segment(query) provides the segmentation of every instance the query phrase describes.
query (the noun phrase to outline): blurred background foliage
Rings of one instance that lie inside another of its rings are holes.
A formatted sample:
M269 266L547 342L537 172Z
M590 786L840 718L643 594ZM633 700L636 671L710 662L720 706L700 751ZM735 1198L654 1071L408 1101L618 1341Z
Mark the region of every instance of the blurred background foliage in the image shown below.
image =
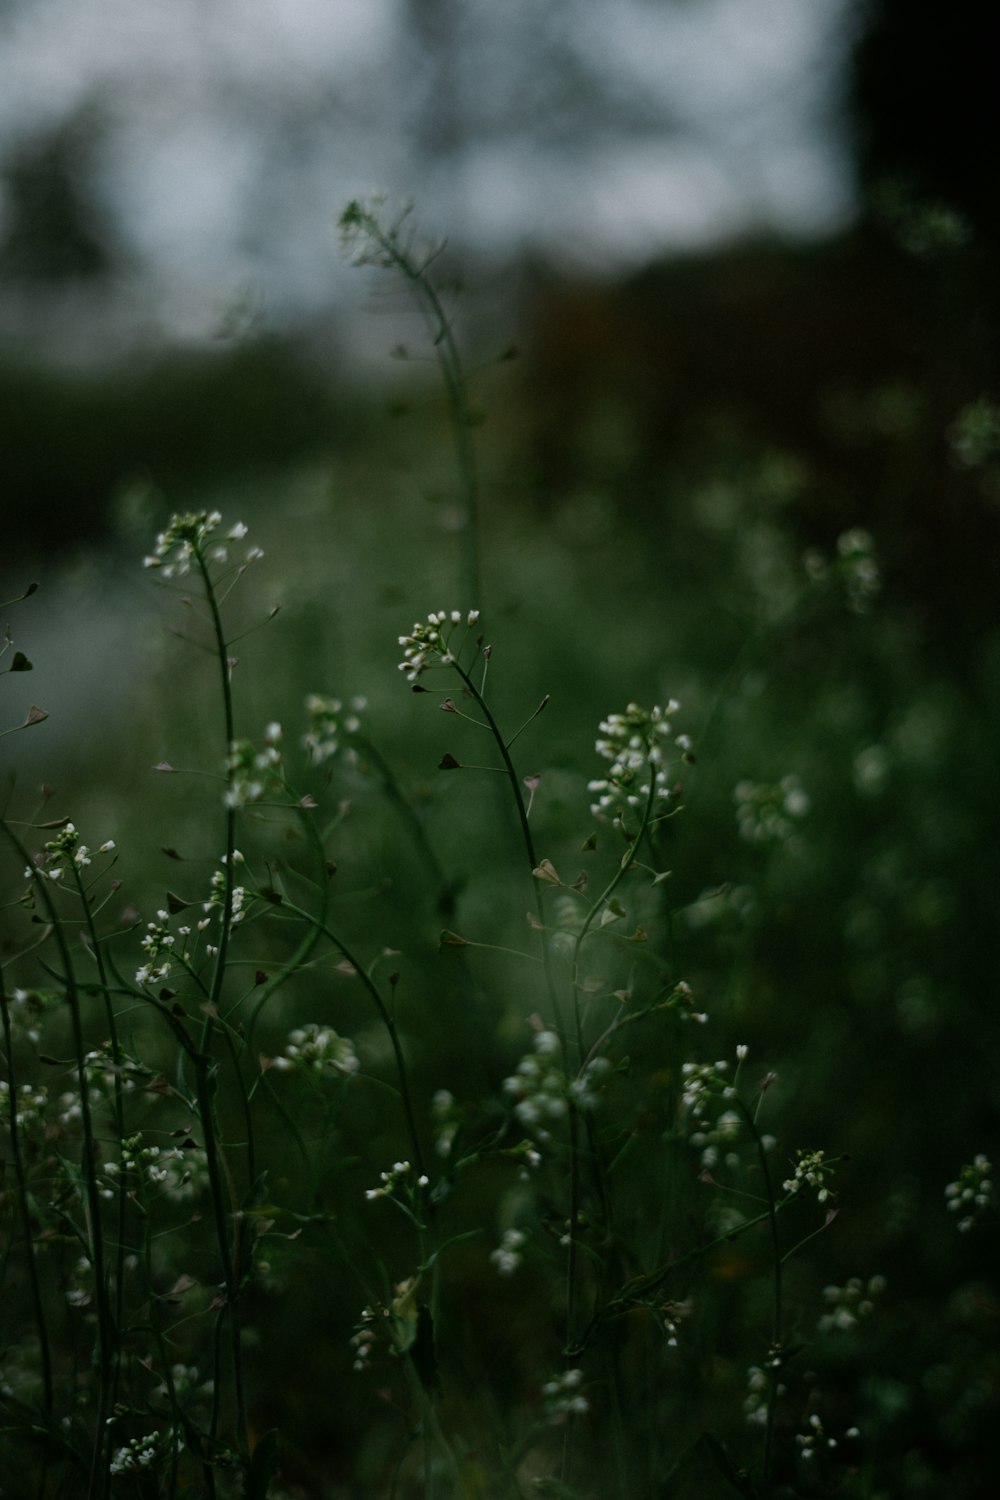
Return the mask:
M49 721L4 743L22 808L42 780L89 840L117 839L122 906L151 917L169 887L195 897L216 851L217 799L210 783L152 774L153 763L220 768L220 725L209 665L169 633L176 616L138 566L169 511L206 506L247 522L266 555L238 601L248 626L280 602L280 615L239 647L238 726L252 736L276 718L294 739L307 692L368 695L366 729L414 802L458 893L448 926L518 946L524 901L510 816L489 785L435 771L444 750L463 758L462 728L409 695L396 670L396 636L430 608L481 605L495 652L490 674L506 724L521 722L546 692L552 703L522 742L523 769L543 774L536 807L539 848L563 868L589 832L586 787L597 720L626 701L679 698L697 749L684 815L669 827L669 894L677 965L710 1015L715 1056L745 1041L756 1064L779 1074L781 1115L799 1144L846 1152L835 1223L795 1274L805 1342L825 1284L880 1273L888 1282L877 1312L862 1328L804 1356L832 1408L863 1431L864 1455L845 1494L964 1498L989 1494L1000 1389L997 1217L959 1236L943 1188L977 1152L1000 1153L996 941L1000 639L996 614L1000 479L997 202L985 165L998 140L987 51L961 21L887 2L872 12L854 50L851 118L864 206L854 226L821 243L751 242L651 264L618 280L571 280L535 258L507 268L491 321L478 318L475 285L451 301L472 362L483 482L483 600L457 599L456 502L447 422L428 355L399 291L381 283L369 341L399 356L376 373L319 331L274 332L251 306L234 308L214 344L70 365L9 337L0 349L5 599L37 577L44 587L8 617L35 670L5 687L9 722L38 702ZM401 1011L422 1096L494 1090L523 1048L523 1021L542 1003L517 969L436 949L441 919L406 834L365 756L313 788L325 802L350 801L338 842L337 894L357 948L402 950ZM356 1296L319 1271L294 1270L253 1312L269 1377L254 1390L258 1426L281 1425L295 1483L375 1483L394 1418L372 1419L370 1390L349 1369ZM115 234L83 192L89 116L7 163L1 263L7 281L59 299L69 284L108 278ZM508 1350L488 1375L500 1405L535 1362L532 1284L498 1281L480 1245L457 1258L454 1302ZM756 1310L742 1299L754 1251L716 1268L718 1337L710 1413L689 1390L689 1418L737 1434ZM734 787L799 777L811 807L790 840L759 846L739 838ZM802 564L854 526L873 534L882 571L882 593L863 611ZM330 1189L354 1200L392 1154L376 1101L328 1165ZM305 978L260 1041L265 1050L316 1000ZM340 1030L366 1041L359 1003L327 973ZM666 1493L712 1495L721 1481L697 1470ZM486 1218L508 1187L489 1178L480 1189ZM461 1350L469 1383L486 1379L473 1349ZM275 1190L301 1192L291 1165ZM486 1418L470 1400L469 1431Z

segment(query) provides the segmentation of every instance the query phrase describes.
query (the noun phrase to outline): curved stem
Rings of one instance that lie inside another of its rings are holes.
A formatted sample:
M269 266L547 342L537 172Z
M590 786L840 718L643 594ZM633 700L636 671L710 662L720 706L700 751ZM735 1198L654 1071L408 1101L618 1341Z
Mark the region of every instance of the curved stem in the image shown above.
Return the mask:
M399 1092L418 1175L425 1175L424 1160L411 1099L406 1063L394 1017L374 982L342 940L326 923L291 901L282 902L286 909L309 923L332 943L348 962L372 1000L389 1037L393 1052L399 1081Z

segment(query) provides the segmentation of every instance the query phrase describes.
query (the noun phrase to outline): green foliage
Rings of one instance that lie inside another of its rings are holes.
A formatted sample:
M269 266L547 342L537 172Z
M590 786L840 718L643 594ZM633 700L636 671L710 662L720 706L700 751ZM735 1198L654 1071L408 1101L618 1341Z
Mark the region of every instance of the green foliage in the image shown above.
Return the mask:
M995 1408L996 1209L989 1161L997 1111L996 1022L982 1008L994 853L983 809L994 779L996 642L981 641L960 675L929 668L919 627L893 594L896 555L857 525L800 538L786 515L788 466L735 462L712 496L693 485L670 522L686 543L675 557L599 495L539 518L487 509L480 558L490 600L453 598L456 558L443 508L407 480L348 455L239 493L241 521L221 520L236 500L215 490L167 523L146 560L168 628L155 652L122 642L70 750L24 601L16 603L49 722L4 742L23 770L4 807L1 1454L9 1492L34 1496L602 1496L973 1495ZM20 730L47 717L20 696L28 659L7 633L2 726ZM119 583L133 636L146 637L129 584Z

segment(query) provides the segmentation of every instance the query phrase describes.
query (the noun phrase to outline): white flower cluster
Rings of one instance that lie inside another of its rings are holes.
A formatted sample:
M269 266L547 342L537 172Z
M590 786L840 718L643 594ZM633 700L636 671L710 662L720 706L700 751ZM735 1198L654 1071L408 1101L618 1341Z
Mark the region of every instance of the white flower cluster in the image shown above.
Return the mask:
M666 1004L682 1021L688 1021L703 1025L708 1023L709 1017L707 1013L696 1010L694 994L689 984L682 980L677 983Z
M399 1184L407 1179L412 1170L411 1163L407 1160L395 1162L389 1171L383 1171L380 1175L382 1185L378 1188L365 1190L365 1198L370 1201L392 1196ZM424 1188L428 1185L428 1179L424 1174L415 1179L417 1187Z
M370 1368L372 1356L377 1340L377 1332L374 1312L371 1307L366 1307L362 1312L354 1333L350 1340L354 1355L352 1369L360 1374Z
M211 877L209 899L203 903L203 909L207 916L199 921L198 927L199 932L208 926L213 912L217 910L221 914L225 904L225 873L217 869ZM230 933L245 920L247 894L245 886L235 885L232 889L230 923ZM233 865L243 863L243 855L237 850L233 851ZM207 950L210 957L216 950L210 946Z
M793 1194L799 1194L804 1186L815 1188L818 1201L825 1204L832 1195L832 1190L827 1186L826 1179L832 1172L833 1168L821 1151L806 1152L799 1151L792 1176L784 1181L782 1185L784 1191Z
M991 1164L985 1154L979 1153L974 1158L972 1163L963 1166L958 1180L948 1184L944 1191L948 1210L963 1214L957 1224L958 1232L967 1233L994 1202L994 1193Z
M280 793L284 787L282 771L283 759L281 747L283 729L279 723L273 721L265 729L260 749L247 739L239 739L232 742L227 760L228 784L223 800L228 808L240 808L262 800L265 796Z
M518 1269L523 1260L522 1250L527 1241L527 1237L523 1231L513 1228L505 1231L501 1239L500 1245L491 1252L489 1258L501 1276L510 1276Z
M205 1399L212 1395L214 1388L214 1381L210 1378L203 1380L197 1367L193 1365L187 1366L182 1363L174 1363L169 1371L174 1398L183 1403L196 1399ZM156 1395L162 1399L169 1399L170 1391L165 1380L156 1391Z
M73 822L67 822L54 838L46 843L43 853L35 856L24 872L25 878L29 880L34 876L55 881L61 880L67 868L74 866L80 870L92 864L92 853L88 846L80 843L80 835ZM98 847L97 854L111 853L116 848L114 840L107 840Z
M724 1110L710 1128L696 1131L689 1137L689 1145L701 1151L700 1164L706 1171L719 1165L721 1152L726 1165L732 1167L739 1164L738 1152L724 1150L739 1140L744 1130L744 1124L739 1114L732 1110Z
M689 1301L683 1302L670 1301L662 1305L659 1311L668 1347L677 1347L681 1323L691 1315L692 1305Z
M814 584L825 583L832 573L840 578L844 588L848 608L854 613L863 614L868 612L881 589L882 579L873 537L864 528L853 528L837 537L836 556L832 565L822 551L815 548L809 549L802 558L805 571Z
M304 700L308 719L308 728L301 741L313 765L319 765L339 754L344 741L361 731L361 721L359 716L367 707L367 699L360 695L352 697L346 704L340 699L311 694Z
M812 1413L808 1418L806 1431L796 1435L795 1439L801 1457L806 1460L813 1460L818 1453L824 1450L831 1452L838 1448L838 1441L826 1433L821 1419L818 1413ZM847 1430L845 1436L854 1440L860 1436L859 1428L852 1427Z
M439 1089L433 1095L431 1103L431 1115L435 1125L435 1147L437 1154L446 1159L450 1154L460 1125L460 1115L453 1095L447 1089Z
M554 1426L563 1422L570 1416L586 1414L589 1409L589 1401L582 1392L583 1372L581 1368L570 1368L561 1375L553 1378L542 1387L546 1419Z
M1000 453L1000 406L985 397L981 397L962 409L948 431L949 444L959 464L968 469L982 466Z
M26 1040L37 1045L41 1040L44 1021L45 999L42 994L16 987L8 997L8 1012L13 1032L17 1035L23 1035Z
M223 522L221 514L218 510L174 514L166 529L158 535L153 553L144 557L143 566L157 571L165 578L184 577L190 573L192 565L199 558L225 563L229 560L227 543L242 541L249 532L244 522L237 522L225 533L222 541L208 549L208 544ZM240 571L264 555L259 547L251 547L245 555Z
M288 1071L297 1070L329 1075L349 1076L357 1072L359 1065L352 1040L340 1036L333 1028L311 1023L291 1031L283 1053L272 1061L277 1070Z
M520 1122L534 1131L543 1142L550 1139L546 1127L564 1118L568 1109L566 1079L562 1068L557 1060L561 1047L558 1035L551 1030L540 1030L534 1038L534 1051L521 1059L514 1074L503 1080L503 1091L515 1098L514 1113Z
M157 913L157 920L147 923L147 930L140 944L146 955L146 960L137 970L135 976L135 984L142 985L163 981L171 974L171 963L169 957L163 956L172 954L177 938L169 930L169 912L160 909Z
M743 1404L745 1419L751 1426L766 1426L767 1422L771 1381L768 1371L771 1365L764 1367L753 1365L748 1368L747 1377L747 1395ZM787 1392L784 1384L778 1383L775 1389L775 1397L779 1398Z
M449 612L444 611L430 612L426 622L415 622L411 634L398 636L398 644L403 647L403 660L397 665L411 684L415 684L423 672L434 666L447 666L456 662L469 631L479 620L479 611L474 609L464 614L457 609ZM464 624L465 632L457 649L451 649L455 631Z
M14 1098L14 1116L18 1129L26 1129L42 1118L48 1101L46 1085L26 1083L17 1088ZM10 1118L11 1099L9 1082L0 1078L0 1112L5 1120Z
M569 1094L580 1109L589 1110L596 1108L602 1086L612 1070L612 1065L606 1057L598 1056L587 1062L579 1074L569 1085Z
M110 1465L110 1474L115 1475L127 1472L132 1472L150 1468L156 1458L157 1433L134 1439L126 1445L119 1448L112 1458Z
M874 1275L866 1282L857 1277L850 1278L843 1287L829 1285L824 1288L823 1295L827 1310L819 1319L817 1326L820 1332L844 1332L855 1328L861 1320L871 1315L877 1300L886 1289L886 1278L881 1275Z
M728 1061L721 1060L709 1063L686 1062L682 1066L683 1087L682 1096L682 1106L697 1120L703 1119L711 1100L721 1097L730 1098L734 1096L735 1090L726 1078L729 1068Z
M593 815L600 818L611 817L617 827L625 806L636 807L650 796L651 786L656 800L667 801L672 797L670 764L678 758L669 755L671 745L680 753L680 760L693 761L690 738L685 734L675 735L670 717L679 710L679 702L671 700L665 705L646 710L635 703L629 703L624 713L612 713L599 724L600 737L595 742L596 753L612 764L606 776L588 782L588 790L597 797L590 807Z
M184 1148L178 1146L165 1148L143 1145L143 1134L139 1133L122 1141L120 1160L104 1162L103 1170L110 1185L102 1189L102 1196L109 1198L114 1196L115 1187L121 1174L138 1173L146 1178L149 1184L160 1189L171 1201L182 1202L195 1197L208 1182L207 1155L203 1149L192 1146Z
M733 791L738 827L741 838L750 843L783 842L794 834L796 824L810 812L811 800L796 775L787 775L777 784L754 783L748 780L741 780Z

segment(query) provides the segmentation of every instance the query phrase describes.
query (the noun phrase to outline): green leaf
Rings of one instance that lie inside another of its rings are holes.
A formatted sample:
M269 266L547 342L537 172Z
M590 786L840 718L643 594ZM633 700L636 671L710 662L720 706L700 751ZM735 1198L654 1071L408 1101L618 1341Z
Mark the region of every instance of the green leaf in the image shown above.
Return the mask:
M24 672L33 670L32 664L28 658L20 651L16 651L9 669L10 672Z

